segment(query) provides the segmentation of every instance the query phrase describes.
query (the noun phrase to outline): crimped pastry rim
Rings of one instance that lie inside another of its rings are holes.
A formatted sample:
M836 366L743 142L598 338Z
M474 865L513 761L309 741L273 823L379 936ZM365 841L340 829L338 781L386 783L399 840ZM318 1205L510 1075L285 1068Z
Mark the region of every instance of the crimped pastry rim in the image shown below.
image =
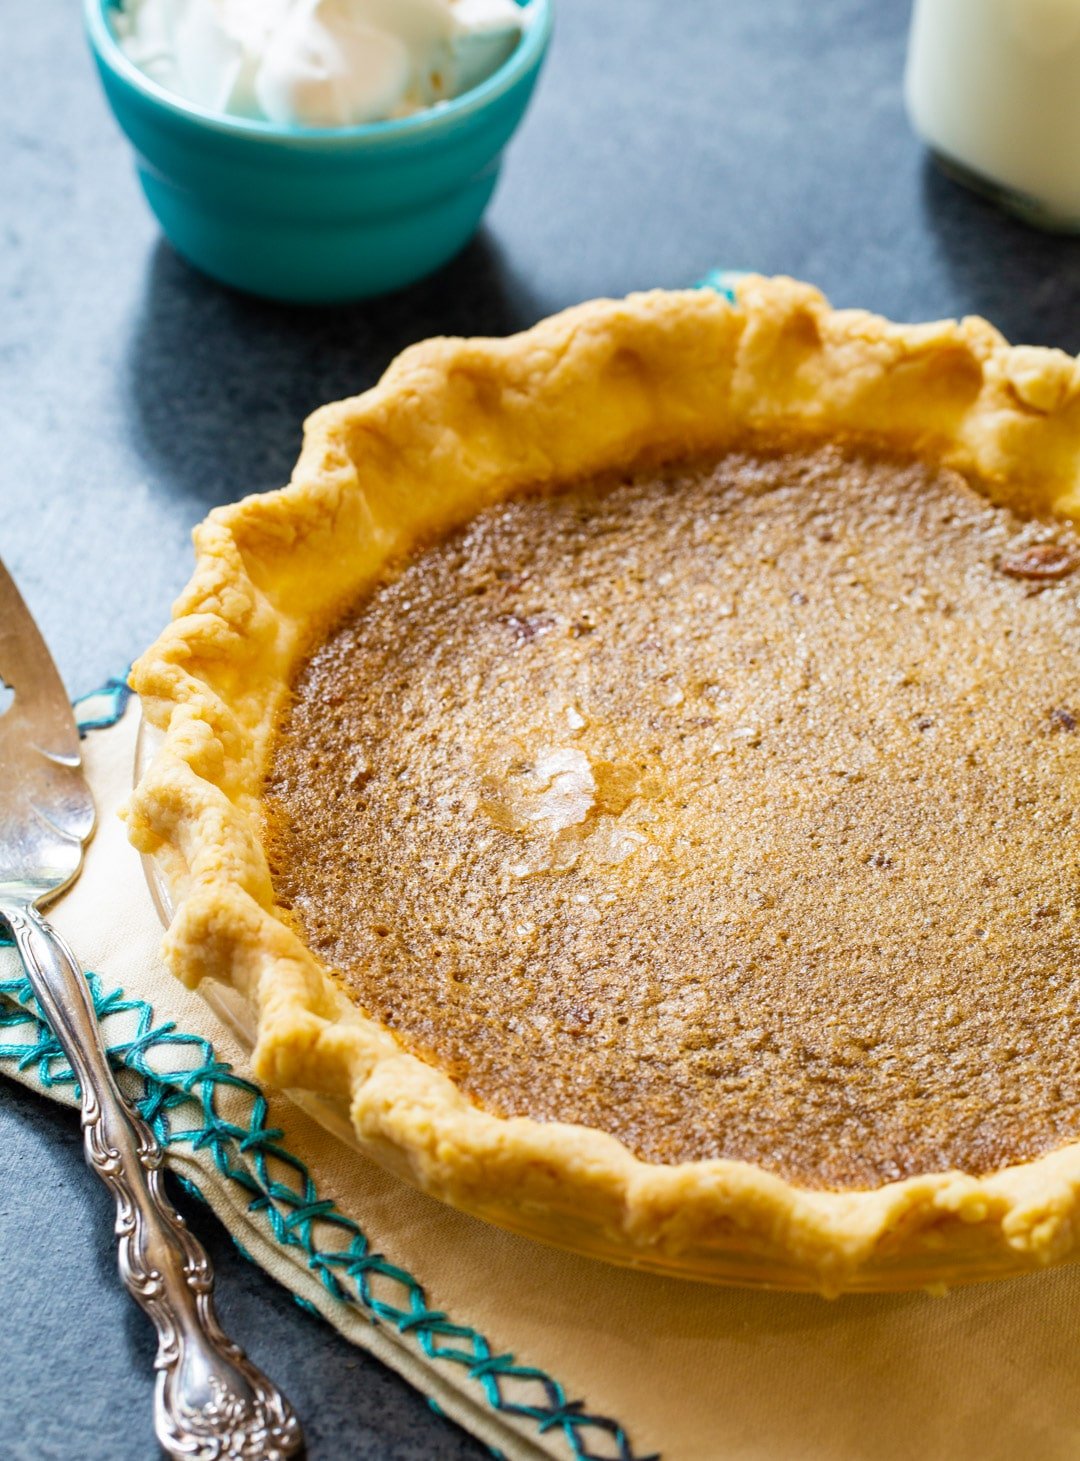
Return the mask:
M392 556L520 488L627 465L643 453L713 449L749 430L866 436L977 474L1000 499L1080 519L1080 368L1067 354L1009 345L982 319L904 326L859 311L834 311L816 290L788 279L743 279L733 304L711 291L658 292L581 305L506 340L430 340L403 353L373 390L314 413L289 487L215 510L195 532L196 569L167 629L133 668L132 683L163 742L125 810L133 842L157 862L177 910L164 944L172 970L192 986L208 977L232 984L251 1005L257 1025L255 1073L266 1081L347 1102L360 1147L417 1186L463 1210L566 1247L693 1277L838 1291L942 1284L1011 1273L1072 1257L1080 1180L1080 1143L979 1178L954 1172L920 1175L870 1191L825 1192L800 1188L750 1163L718 1159L666 1166L639 1161L616 1137L585 1127L490 1115L350 1004L286 920L276 912L260 832L260 784L277 713L303 652Z

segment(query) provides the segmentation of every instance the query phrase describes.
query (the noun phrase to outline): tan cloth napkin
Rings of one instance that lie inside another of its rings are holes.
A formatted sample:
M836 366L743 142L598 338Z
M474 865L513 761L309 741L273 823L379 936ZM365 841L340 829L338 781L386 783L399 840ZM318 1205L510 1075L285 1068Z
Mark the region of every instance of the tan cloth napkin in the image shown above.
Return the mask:
M469 1430L509 1458L665 1457L667 1461L897 1461L903 1458L1064 1461L1080 1456L1080 1378L1073 1347L1080 1324L1080 1270L1060 1270L934 1298L922 1294L838 1300L716 1289L631 1273L535 1246L450 1211L412 1191L354 1154L283 1097L271 1095L265 1123L282 1131L275 1143L306 1163L309 1180L304 1203L261 1202L219 1163L240 1172L267 1147L240 1148L252 1097L214 1082L222 1139L172 1145L171 1161L202 1193L256 1262L325 1315L345 1336L395 1368ZM244 1052L204 1003L173 980L157 957L160 931L139 864L115 815L131 781L137 712L131 709L114 729L92 732L84 747L101 823L80 882L54 909L55 922L102 984L152 1006L157 1027L168 1021L211 1042L217 1057L247 1076ZM8 1020L1 1068L40 1088L43 1065L36 1055L17 1072L9 1050L20 1034ZM296 1171L269 1158L260 1180L297 1184ZM151 1065L164 1054L146 1040L145 1014L134 1048ZM325 1266L318 1257L347 1247L360 1263ZM189 1128L191 1098L160 1116ZM17 977L13 952L0 948L0 979ZM364 1269L365 1243L357 1228L384 1260ZM106 1029L138 1016L131 1010L107 1016ZM49 1093L71 1101L71 1085L53 1084ZM194 1097L210 1088L205 1072L192 1087ZM332 1224L338 1213L356 1224L344 1232ZM341 1296L330 1292L320 1274L330 1274ZM231 1114L240 1134L227 1135Z

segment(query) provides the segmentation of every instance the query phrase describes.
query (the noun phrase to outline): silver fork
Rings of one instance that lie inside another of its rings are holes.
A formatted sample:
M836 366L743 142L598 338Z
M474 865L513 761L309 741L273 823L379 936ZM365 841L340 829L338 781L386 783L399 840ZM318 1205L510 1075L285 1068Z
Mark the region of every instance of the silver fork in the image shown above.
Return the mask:
M14 692L14 700L0 717L0 918L12 931L36 998L76 1076L80 1092L86 1160L115 1196L120 1278L157 1328L155 1429L165 1452L182 1461L285 1461L303 1448L300 1426L286 1398L221 1330L212 1302L213 1272L209 1257L165 1196L162 1179L163 1152L154 1134L124 1100L108 1064L89 988L70 950L38 910L77 878L95 821L94 800L82 771L78 731L62 683L43 639L6 569L0 562L0 682Z

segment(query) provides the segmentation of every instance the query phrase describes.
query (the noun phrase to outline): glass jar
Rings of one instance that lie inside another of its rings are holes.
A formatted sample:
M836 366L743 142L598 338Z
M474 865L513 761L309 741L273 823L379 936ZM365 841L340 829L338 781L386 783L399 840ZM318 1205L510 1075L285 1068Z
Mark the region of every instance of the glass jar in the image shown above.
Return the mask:
M915 0L906 77L906 100L911 123L947 172L1040 227L1080 233L1080 0Z

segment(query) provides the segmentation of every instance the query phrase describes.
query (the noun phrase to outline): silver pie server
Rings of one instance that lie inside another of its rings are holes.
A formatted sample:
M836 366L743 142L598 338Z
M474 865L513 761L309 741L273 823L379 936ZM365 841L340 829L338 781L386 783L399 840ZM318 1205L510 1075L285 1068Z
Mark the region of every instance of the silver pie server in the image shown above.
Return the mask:
M0 919L12 932L37 1000L78 1079L86 1160L114 1194L121 1279L157 1329L155 1428L161 1447L180 1461L282 1461L299 1453L303 1444L300 1426L287 1400L222 1331L212 1302L213 1272L208 1256L163 1191L162 1149L154 1134L125 1102L109 1066L88 986L69 948L41 915L40 908L77 878L95 821L94 800L82 771L79 738L70 703L44 640L9 574L0 561L0 680L15 696L0 717Z

